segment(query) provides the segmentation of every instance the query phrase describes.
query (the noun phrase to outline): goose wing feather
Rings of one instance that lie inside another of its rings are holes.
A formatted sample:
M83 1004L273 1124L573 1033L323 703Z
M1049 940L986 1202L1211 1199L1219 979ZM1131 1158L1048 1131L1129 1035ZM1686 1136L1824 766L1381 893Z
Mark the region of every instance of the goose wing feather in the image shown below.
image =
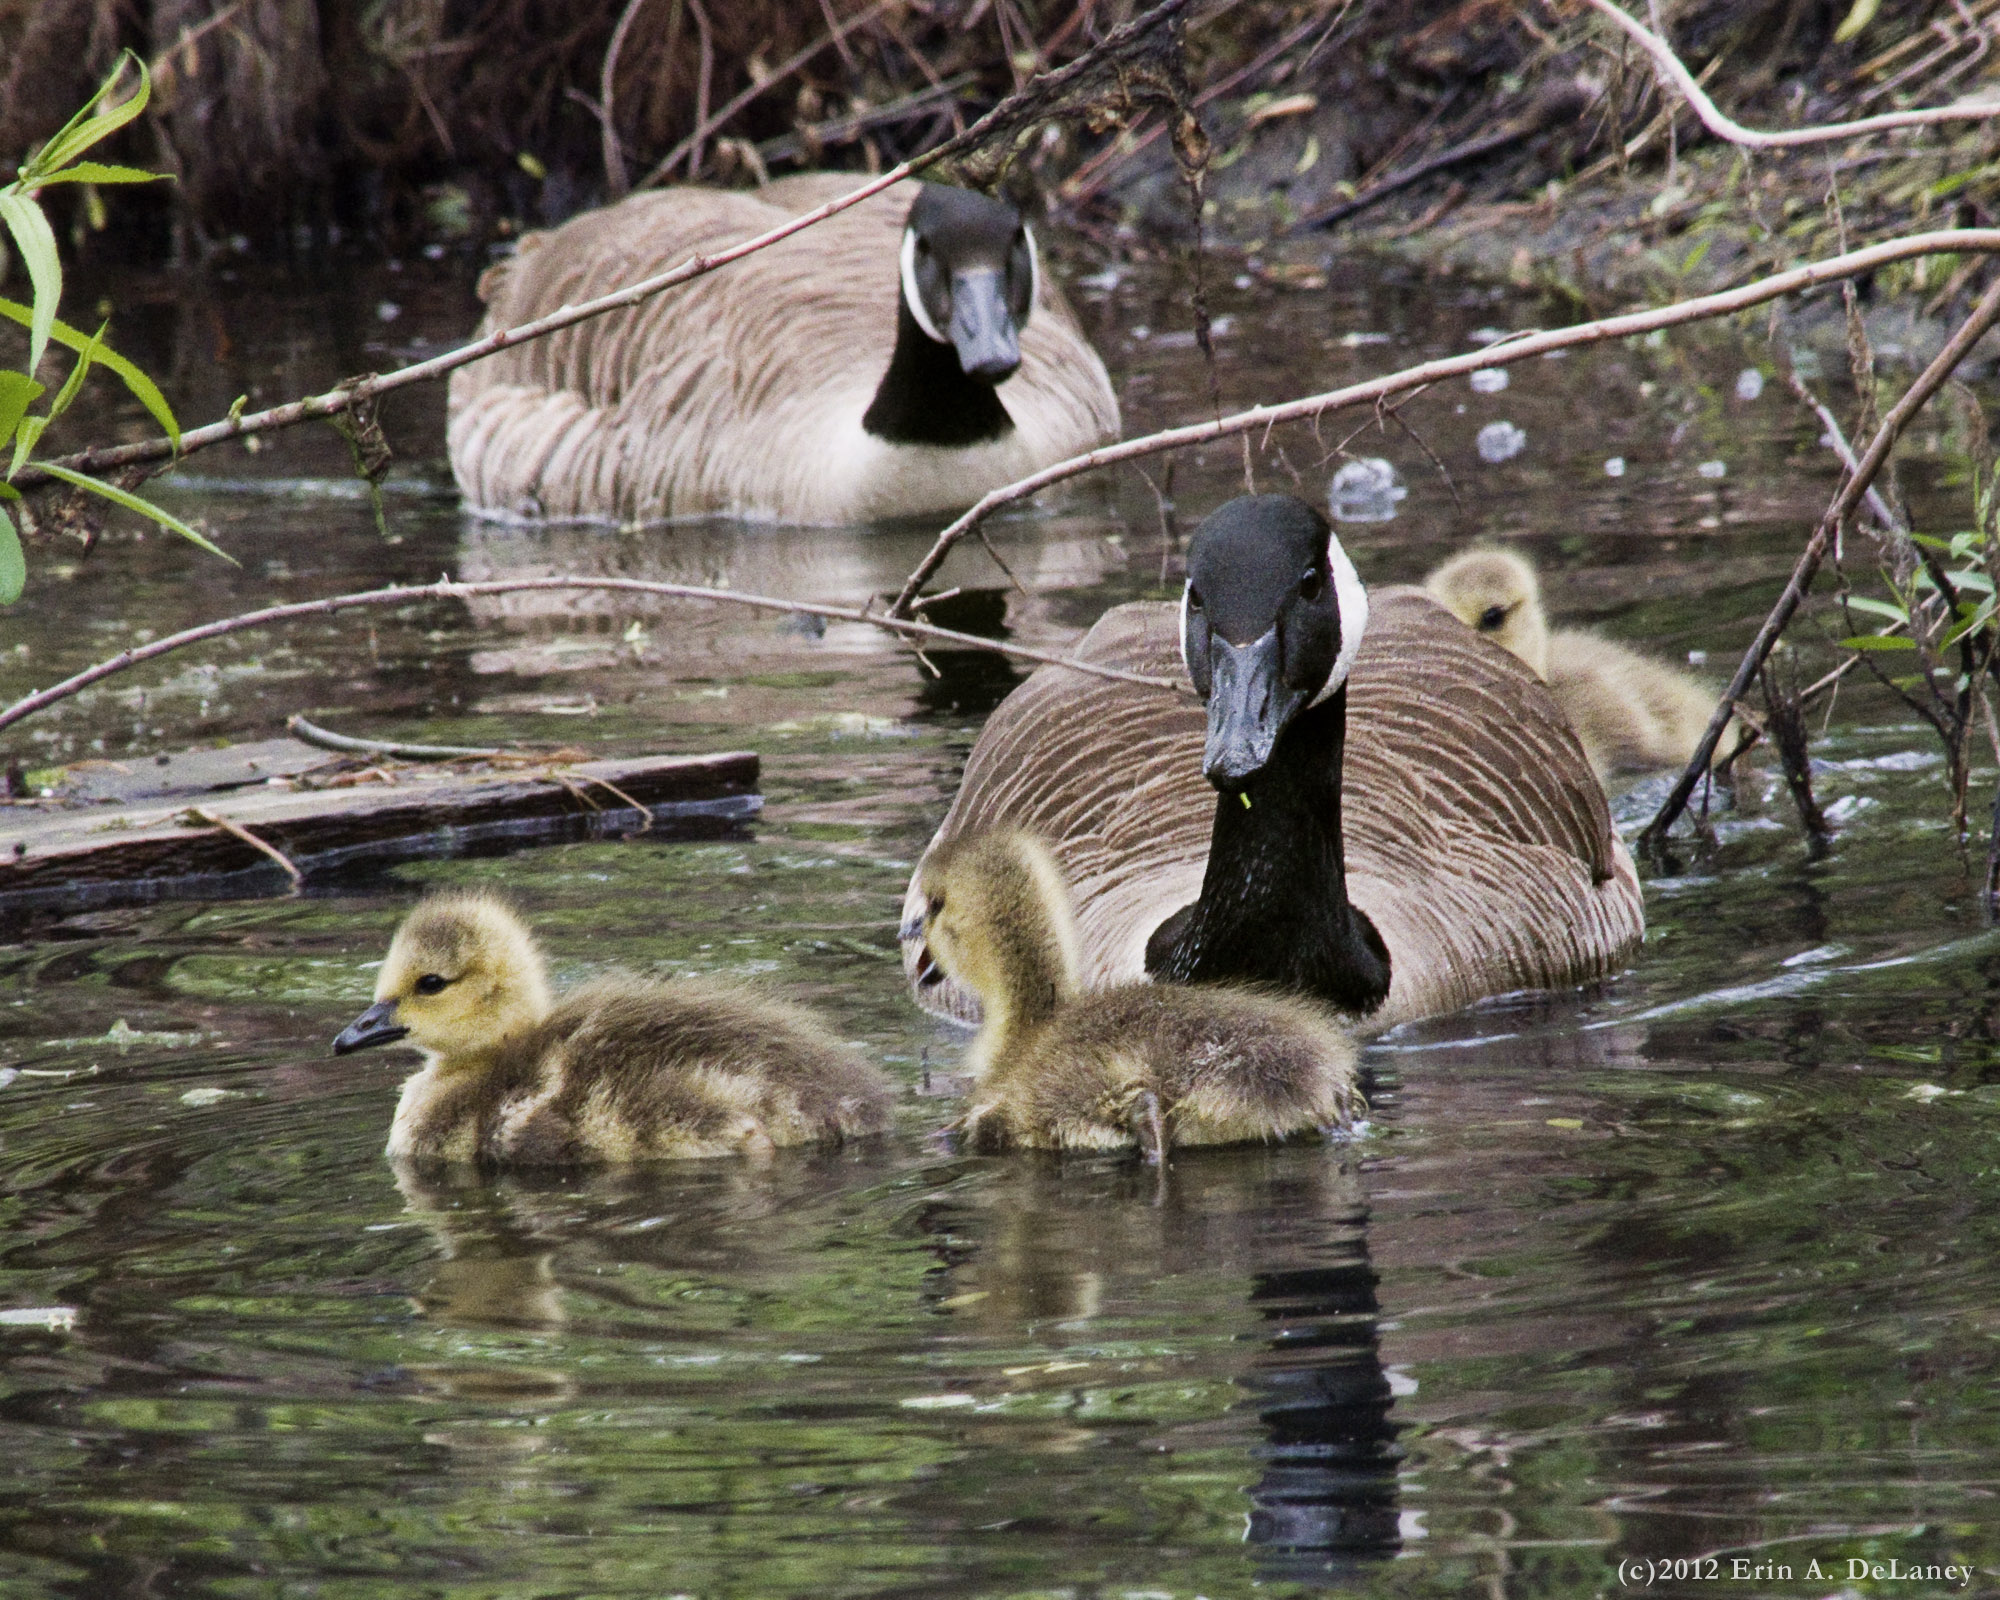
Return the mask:
M1342 809L1350 899L1373 920L1391 952L1392 990L1368 1024L1383 1028L1513 989L1570 985L1607 975L1644 931L1638 878L1580 746L1544 685L1417 590L1390 588L1371 593L1370 623L1350 678ZM1216 796L1200 775L1205 719L1197 701L1046 666L1035 673L988 720L938 838L1006 823L1036 831L1053 844L1075 891L1087 987L1142 980L1145 942L1158 924L1200 895ZM1151 675L1183 676L1174 607L1139 603L1107 612L1078 648L1079 656ZM977 1017L976 1001L946 982L918 991L922 1004L963 1021Z
M930 507L873 503L886 491L865 481L874 452L892 449L862 432L860 421L888 364L897 324L899 240L913 190L899 187L737 262L631 306L506 350L453 373L449 399L449 445L455 473L472 506L504 512L633 520L713 512L829 523ZM847 187L814 174L752 194L690 188L645 193L522 240L516 254L482 278L483 333L514 326L648 278L699 253L711 253L768 230ZM1044 291L1021 336L1022 366L1000 391L1017 429L983 451L978 471L1011 475L1028 454L1034 465L1085 449L1118 430L1118 410L1101 363L1044 273ZM977 497L978 486L942 503Z

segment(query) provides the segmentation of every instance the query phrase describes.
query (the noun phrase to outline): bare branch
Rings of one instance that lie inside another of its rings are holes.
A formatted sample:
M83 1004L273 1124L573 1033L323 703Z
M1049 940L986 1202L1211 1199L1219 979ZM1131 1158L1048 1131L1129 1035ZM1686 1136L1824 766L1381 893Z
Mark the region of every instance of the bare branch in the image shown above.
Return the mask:
M56 459L53 464L95 475L123 467L168 461L225 440L337 415L395 390L441 377L477 359L610 312L640 303L665 290L739 260L857 204L942 161L963 158L993 141L1003 146L1042 117L1075 114L1057 109L1107 61L1122 62L1122 56L1162 29L1176 26L1194 0L1158 0L1077 59L1036 77L1023 92L1005 98L965 130L829 202L749 239L708 256L696 255L672 269L579 305L563 307L543 318L497 332L393 373L368 376L317 395L242 417L226 418L182 434L179 452L166 437L86 450ZM18 488L40 487L50 480L39 464L28 464L11 481Z
M1735 704L1797 610L1815 576L1834 533L1854 509L1885 464L1904 427L1941 386L1975 345L2000 319L2000 280L1996 280L1961 326L1883 420L1867 450L1835 496L1800 555L1785 588L1750 646L1720 701L1699 744L1668 797L1640 837L1641 849L1657 850L1706 770Z
M1737 123L1717 107L1663 37L1638 22L1610 0L1586 0L1591 7L1612 20L1647 52L1661 72L1672 82L1704 125L1717 137L1734 144L1756 148L1783 148L1825 143L1888 130L1957 121L1984 120L2000 114L2000 100L1962 101L1952 105L1882 114L1846 123L1817 125L1777 132L1760 132Z
M607 577L545 577L396 586L271 607L199 625L129 649L0 710L1 729L105 679L163 655L237 632L315 616L330 616L356 608L537 591L600 591L741 605L757 609L866 624L900 636L992 652L1150 688L1185 693L1188 687L1172 679L1148 677L1088 661L860 609L788 600L716 588Z
M753 82L707 118L653 167L637 186L647 189L664 180L695 144L725 126L739 111L770 89L782 83L824 49L843 44L846 35L878 15L896 0L874 0L873 4L844 20L831 18L831 30L795 52L763 78ZM607 86L606 103L608 115L609 91Z
M1443 358L1342 388L1104 446L1058 463L992 491L946 527L906 582L889 614L906 617L917 592L935 573L954 544L996 510L1088 471L1166 451L1374 403L1385 397L1487 367L1509 365L1555 350L1602 342L1741 311L1791 293L1871 271L1893 261L1939 253L2000 252L2000 229L1940 231L1897 239L1778 273L1743 286L1652 310L1632 312L1556 330L1537 331L1458 356Z

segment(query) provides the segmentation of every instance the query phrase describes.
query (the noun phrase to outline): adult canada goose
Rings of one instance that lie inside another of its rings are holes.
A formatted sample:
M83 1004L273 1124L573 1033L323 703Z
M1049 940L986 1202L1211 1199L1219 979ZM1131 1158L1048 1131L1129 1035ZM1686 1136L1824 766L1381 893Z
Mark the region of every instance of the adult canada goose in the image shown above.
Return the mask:
M1384 589L1371 602L1324 517L1291 496L1252 496L1230 501L1196 530L1182 606L1131 604L1108 611L1077 649L1080 657L1148 675L1172 676L1181 659L1207 709L1163 691L1057 668L1041 668L995 711L974 746L960 791L930 848L961 834L1014 825L1049 839L1075 892L1085 987L1141 980L1262 982L1318 996L1378 1027L1460 1007L1494 992L1582 983L1608 974L1643 933L1642 900L1632 860L1610 826L1607 803L1557 703L1533 675L1416 589ZM969 1021L977 1003L913 942L904 954L920 1002ZM905 903L906 917L923 908L921 863Z
M626 976L601 978L552 1001L540 950L520 918L491 895L450 893L422 901L400 925L378 977L375 1003L333 1041L339 1054L407 1038L427 1055L426 1065L404 1083L386 1151L390 1157L547 1165L764 1153L771 1148L880 1133L890 1125L892 1093L884 1077L830 1037L819 1021L795 1007L693 979L660 984Z
M496 354L453 373L448 406L451 464L468 505L491 512L638 521L703 513L813 523L843 523L962 507L992 489L1115 436L1120 414L1103 366L1038 262L1036 242L1018 210L1004 201L938 185L900 185L748 257L642 303ZM747 193L688 187L645 193L521 240L517 253L481 279L485 332L517 325L759 234L854 187L847 175L802 175Z
M1546 682L1564 710L1600 778L1614 772L1684 765L1693 755L1712 715L1717 697L1689 675L1585 630L1549 629L1535 569L1523 558L1511 551L1485 547L1468 550L1437 568L1425 581L1425 589L1462 620L1522 660Z
M1083 995L1077 981L1077 936L1062 872L1042 842L1023 832L1002 830L951 838L927 854L918 878L924 905L904 936L923 941L942 970L979 997L984 1021L967 1059L976 1081L961 1127L972 1148L1111 1149L1137 1144L1149 1163L1158 1163L1169 1146L1259 1142L1350 1123L1357 1107L1354 1045L1327 1014L1296 998L1222 986L1162 987L1139 982Z

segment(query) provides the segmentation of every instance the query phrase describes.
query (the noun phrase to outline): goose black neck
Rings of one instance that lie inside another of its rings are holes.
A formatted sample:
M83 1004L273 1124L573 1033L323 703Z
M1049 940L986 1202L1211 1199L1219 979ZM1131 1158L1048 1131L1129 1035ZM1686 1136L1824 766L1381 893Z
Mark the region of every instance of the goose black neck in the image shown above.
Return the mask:
M1372 922L1347 899L1340 803L1346 686L1296 717L1278 741L1268 764L1237 794L1219 795L1201 898L1149 945L1147 967L1157 979L1180 982L1258 982L1316 996L1346 1011L1362 1015L1377 1009L1389 990L1389 954Z
M864 417L864 430L893 444L963 447L993 441L1012 431L1014 422L992 386L965 376L953 346L930 339L919 326L899 294L897 338L890 364Z

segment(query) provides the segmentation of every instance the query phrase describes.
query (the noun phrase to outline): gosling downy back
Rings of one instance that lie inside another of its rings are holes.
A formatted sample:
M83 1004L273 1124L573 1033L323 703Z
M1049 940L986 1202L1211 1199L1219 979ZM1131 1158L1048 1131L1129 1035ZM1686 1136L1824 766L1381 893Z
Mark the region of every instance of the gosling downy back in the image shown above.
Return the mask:
M1516 552L1478 546L1441 565L1426 580L1425 589L1466 623L1524 661L1549 683L1599 776L1682 765L1693 756L1713 712L1717 696L1682 670L1583 629L1549 629L1534 568Z
M892 1114L888 1081L831 1037L810 1013L737 987L685 979L665 983L609 975L551 1001L539 949L520 918L496 898L478 894L447 894L424 901L404 920L378 977L375 1004L334 1040L337 1054L406 1039L426 1052L426 1066L404 1083L387 1150L392 1158L558 1165L760 1153L777 1147L883 1132Z
M1290 496L1231 501L1196 531L1184 607L1137 603L1108 611L1078 648L1082 658L1161 677L1199 666L1198 700L1051 667L1036 671L987 721L933 847L960 834L1013 825L1048 840L1073 888L1086 988L1161 976L1182 981L1245 980L1315 994L1380 1029L1510 990L1583 984L1614 972L1644 931L1640 885L1588 762L1548 688L1514 658L1490 648L1421 591L1390 588L1366 595L1325 519ZM919 1002L948 1015L977 1016L977 1002L959 985L922 971L921 946L905 954ZM921 865L905 907L920 910Z
M908 934L953 978L978 995L984 1011L980 1032L967 1059L977 1078L960 1128L973 1148L1111 1149L1135 1145L1155 1163L1169 1146L1268 1141L1350 1123L1358 1107L1354 1044L1327 1013L1297 998L1216 985L1185 988L1139 983L1080 993L1076 983L1077 943L1067 889L1051 851L1032 835L1005 829L947 839L926 857L919 877L925 906Z
M640 521L699 514L838 524L962 507L989 490L1116 435L1120 417L1104 368L1039 263L1034 238L1013 206L965 191L912 184L899 186L739 261L648 300L458 369L449 388L449 443L454 472L470 507L503 514ZM853 188L845 175L803 175L749 193L686 187L641 194L522 240L515 256L485 275L483 332L514 326L760 234Z

